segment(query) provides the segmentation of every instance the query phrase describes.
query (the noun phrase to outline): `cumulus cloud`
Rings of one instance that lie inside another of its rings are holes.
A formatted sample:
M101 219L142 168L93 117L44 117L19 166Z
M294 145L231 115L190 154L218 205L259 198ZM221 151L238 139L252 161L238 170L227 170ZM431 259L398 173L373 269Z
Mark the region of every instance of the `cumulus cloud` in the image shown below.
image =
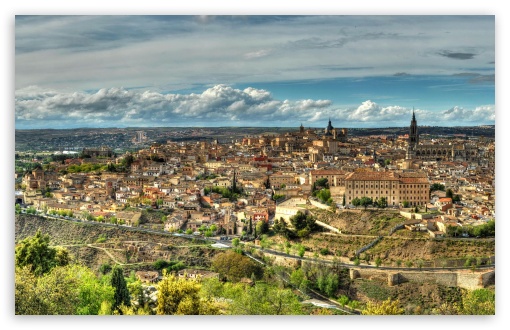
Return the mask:
M453 122L480 123L479 122L495 121L495 106L491 105L490 105L476 107L474 110L468 110L461 107L456 106L446 110L441 113L440 118L446 122L450 121Z
M209 88L200 93L178 94L168 94L152 91L139 91L120 88L101 89L96 92L60 92L38 88L33 86L15 91L15 116L17 128L43 128L104 127L155 126L251 126L289 126L310 123L320 126L321 120L325 122L330 118L334 121L336 127L372 127L405 126L409 124L412 109L397 105L382 106L370 100L365 101L355 107L335 107L330 100L303 99L299 100L276 100L269 91L250 87L243 90L220 84ZM422 109L414 110L421 125L435 125L440 126L489 124L495 123L495 105L484 105L472 110L457 106L439 112Z
M15 113L17 125L25 125L36 124L35 121L45 121L49 127L53 125L92 126L102 123L109 123L122 126L136 125L151 126L155 125L172 126L193 125L195 121L228 125L229 121L240 121L249 122L253 120L260 122L286 121L290 118L307 120L315 115L315 110L331 106L330 100L299 100L295 101L274 99L268 91L250 87L243 90L233 88L227 85L216 85L199 94L166 94L150 91L132 91L120 88L101 89L94 93L77 92L69 93L48 91L34 87L17 90L15 94Z

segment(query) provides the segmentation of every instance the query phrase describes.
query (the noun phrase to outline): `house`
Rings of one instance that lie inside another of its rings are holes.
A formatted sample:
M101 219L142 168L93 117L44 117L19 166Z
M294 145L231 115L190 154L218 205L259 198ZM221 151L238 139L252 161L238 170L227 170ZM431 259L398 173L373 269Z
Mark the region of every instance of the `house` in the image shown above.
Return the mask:
M137 271L135 274L136 278L143 282L148 283L155 283L157 282L159 277L159 273L155 271Z
M446 210L447 210L453 207L452 198L451 198L443 197L445 198L440 198L436 201L434 205L437 207L439 211L446 212Z
M194 279L199 280L207 278L218 278L219 280L219 273L214 272L205 270L193 269L183 269L178 272L177 275L179 278Z

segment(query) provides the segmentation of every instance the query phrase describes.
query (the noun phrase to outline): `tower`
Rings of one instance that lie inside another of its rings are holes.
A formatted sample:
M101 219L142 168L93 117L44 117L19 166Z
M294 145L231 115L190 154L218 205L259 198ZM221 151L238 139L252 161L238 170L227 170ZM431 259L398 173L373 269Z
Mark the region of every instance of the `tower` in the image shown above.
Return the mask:
M417 148L419 140L416 117L415 119L414 107L413 106L413 111L409 134L407 151L406 158L406 159L410 159L414 158L415 154L416 146Z
M325 130L325 135L328 136L332 136L332 131L334 128L331 123L331 120L329 119L328 125Z

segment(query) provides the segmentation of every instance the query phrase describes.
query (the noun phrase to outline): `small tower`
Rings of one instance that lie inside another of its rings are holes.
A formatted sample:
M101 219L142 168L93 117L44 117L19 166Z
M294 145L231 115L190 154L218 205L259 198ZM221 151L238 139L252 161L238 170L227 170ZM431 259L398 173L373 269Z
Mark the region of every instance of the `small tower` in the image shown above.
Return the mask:
M303 134L305 131L304 126L301 124L299 132Z

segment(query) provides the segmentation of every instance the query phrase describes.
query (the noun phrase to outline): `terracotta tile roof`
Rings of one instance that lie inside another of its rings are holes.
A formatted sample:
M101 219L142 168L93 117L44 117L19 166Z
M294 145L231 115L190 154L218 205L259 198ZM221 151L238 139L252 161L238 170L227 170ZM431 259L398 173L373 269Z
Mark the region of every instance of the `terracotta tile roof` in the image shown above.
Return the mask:
M355 172L347 175L345 180L353 180L351 181L360 180L364 180L368 181L373 180L387 180L398 181L398 176L393 172Z
M311 171L311 174L314 175L343 175L347 173L347 172L344 171L339 169L325 169L321 170L317 170Z

